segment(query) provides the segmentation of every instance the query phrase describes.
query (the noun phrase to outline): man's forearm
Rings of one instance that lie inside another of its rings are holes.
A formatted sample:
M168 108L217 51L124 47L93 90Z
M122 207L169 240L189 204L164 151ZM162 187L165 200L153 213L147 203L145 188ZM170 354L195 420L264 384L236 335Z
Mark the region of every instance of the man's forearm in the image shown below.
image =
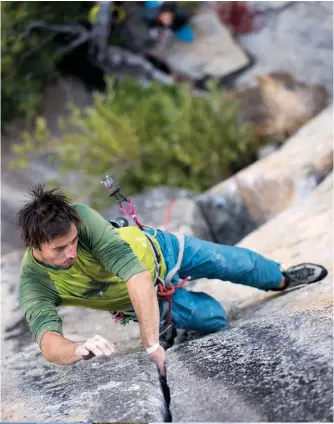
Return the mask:
M159 332L160 316L158 302L155 289L154 288L151 276L149 272L145 271L134 276L128 280L127 285L130 298L138 319L140 327L142 341L145 348L147 348L159 342Z
M82 359L80 356L75 353L76 348L78 347L79 343L75 343L61 336L59 333L48 332L43 335L41 342L41 349L44 356L48 361L60 365L70 365L75 363Z

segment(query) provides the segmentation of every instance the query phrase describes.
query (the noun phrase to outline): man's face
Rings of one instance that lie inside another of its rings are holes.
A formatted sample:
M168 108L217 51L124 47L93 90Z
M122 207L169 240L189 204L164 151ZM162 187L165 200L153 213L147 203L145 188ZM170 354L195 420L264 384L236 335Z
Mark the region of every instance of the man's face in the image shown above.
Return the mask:
M37 259L41 259L42 262L46 264L54 267L69 268L74 264L77 254L78 235L78 231L76 225L72 223L70 229L66 235L57 237L49 243L43 243L40 248L41 249L36 249L38 253Z
M174 19L173 13L169 12L164 12L159 15L159 18L158 18L161 24L167 27L171 25L173 23L173 19Z

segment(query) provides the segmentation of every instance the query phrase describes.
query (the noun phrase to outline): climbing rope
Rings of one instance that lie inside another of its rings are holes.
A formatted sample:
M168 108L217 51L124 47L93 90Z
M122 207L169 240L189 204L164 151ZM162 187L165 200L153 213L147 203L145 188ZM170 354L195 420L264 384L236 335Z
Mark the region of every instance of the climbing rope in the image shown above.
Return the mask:
M186 278L182 280L176 285L169 284L168 286L163 283L162 280L158 281L157 287L158 287L157 293L158 297L168 302L168 313L167 326L171 325L172 321L171 317L172 307L172 297L176 289L182 287L185 283L191 279L191 277L186 277Z

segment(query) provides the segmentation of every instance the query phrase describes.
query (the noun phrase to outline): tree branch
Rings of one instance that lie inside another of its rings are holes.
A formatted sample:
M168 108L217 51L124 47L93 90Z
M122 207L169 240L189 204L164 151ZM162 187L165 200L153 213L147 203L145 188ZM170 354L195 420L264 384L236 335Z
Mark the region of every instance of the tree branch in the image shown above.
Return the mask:
M111 68L112 69L125 67L128 68L142 69L146 73L148 77L161 83L169 85L173 83L173 77L161 71L154 66L150 61L139 55L122 48L114 46L109 46L107 51L106 66L109 66L109 73Z
M86 31L87 32L83 33L79 36L72 42L65 47L57 50L56 51L57 54L62 55L74 49L80 45L88 41L92 36L92 34L90 32Z
M21 56L19 66L29 57L40 50L48 43L53 40L53 38L57 35L53 33L54 34L49 35L40 45L33 49L28 51L24 54Z
M43 29L54 33L47 37L45 41L41 43L38 47L24 54L21 60L20 64L30 56L40 50L59 33L63 33L72 34L73 36L78 35L74 40L64 47L57 49L55 53L60 56L74 49L78 46L88 41L92 36L92 32L87 30L86 28L81 25L74 24L72 25L51 25L44 21L34 21L26 27L25 31L20 35L23 37L28 37L32 31L38 29ZM32 74L28 74L26 77L30 79Z
M32 23L27 26L25 30L22 34L22 37L25 37L29 36L31 31L35 29L44 29L55 32L61 33L65 33L76 34L85 32L88 33L88 31L81 25L75 24L67 25L63 25L55 24L51 25L44 21L33 21Z
M110 30L110 26L112 5L113 1L99 1L98 3L100 7L96 17L96 21L94 24L92 31L93 35L92 37L93 41L97 48L97 58L98 62L102 62L105 58Z

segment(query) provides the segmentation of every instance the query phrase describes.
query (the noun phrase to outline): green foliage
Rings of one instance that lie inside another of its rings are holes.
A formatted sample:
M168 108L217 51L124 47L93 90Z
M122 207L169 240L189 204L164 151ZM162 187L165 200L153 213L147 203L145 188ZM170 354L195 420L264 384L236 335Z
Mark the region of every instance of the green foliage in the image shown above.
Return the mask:
M34 135L24 134L24 143L14 147L18 160L17 165L24 166L29 156L50 148L56 153L55 159L64 175L72 171L81 171L84 176L83 183L86 190L97 187L97 194L101 196L101 188L97 186L97 181L107 173L116 176L128 193L136 193L158 185L164 185L187 188L199 191L206 189L232 174L231 168L254 152L252 127L237 121L237 104L224 98L214 82L210 83L209 92L204 95L194 95L187 85L165 86L153 83L148 88L129 80L119 81L115 90L113 81L109 80L106 95L95 94L93 105L83 110L71 105L69 118L60 122L63 134L61 138L52 139L44 120L39 117L36 121L36 130Z
M55 41L54 33L44 29L26 31L29 24L36 21L43 21L49 24L64 24L79 23L80 19L86 19L87 11L84 2L14 1L1 1L1 23L2 79L1 94L2 98L1 119L2 129L14 117L20 115L30 117L35 116L43 94L44 87L53 75L50 71L54 69L56 61L60 58L57 54L59 43Z
M196 11L196 10L200 4L200 2L198 1L178 1L177 4L179 9L189 13Z

